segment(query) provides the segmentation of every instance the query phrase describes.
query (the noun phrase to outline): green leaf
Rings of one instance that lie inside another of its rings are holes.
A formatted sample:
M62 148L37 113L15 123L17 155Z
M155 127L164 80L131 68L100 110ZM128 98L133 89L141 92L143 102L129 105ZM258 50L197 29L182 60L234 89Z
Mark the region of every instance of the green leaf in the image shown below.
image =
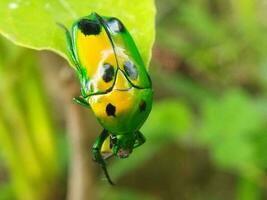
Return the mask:
M264 118L261 111L257 107L250 98L249 96L239 91L232 91L225 94L222 99L209 101L202 107L203 117L202 126L199 132L199 139L210 148L212 157L217 164L222 167L235 169L239 171L241 174L244 173L249 176L258 174L258 167L255 158L255 150L253 137L264 124Z
M85 1L65 0L41 0L37 1L31 0L24 1L18 0L0 0L0 33L15 43L22 46L32 48L38 50L46 49L51 50L66 58L67 58L65 35L62 30L58 27L56 23L59 22L71 28L72 23L80 17L88 15L93 11L106 16L114 16L121 19L132 35L135 40L137 45L144 60L144 62L148 64L151 56L151 51L155 36L155 6L153 0L143 0L140 4L140 0L133 0L129 1L121 0L95 0Z

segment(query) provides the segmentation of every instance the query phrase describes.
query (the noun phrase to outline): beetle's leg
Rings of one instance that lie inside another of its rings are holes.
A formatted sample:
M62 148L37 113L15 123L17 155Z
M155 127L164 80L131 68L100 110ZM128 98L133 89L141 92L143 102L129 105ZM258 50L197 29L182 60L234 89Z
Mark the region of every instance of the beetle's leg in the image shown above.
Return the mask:
M75 55L73 51L73 47L71 35L68 29L62 24L57 22L57 25L61 28L62 28L65 33L67 41L67 49L71 59L71 61L74 65L78 67L77 64L75 57Z
M140 146L145 143L146 140L144 135L139 131L136 133L136 140L134 146L134 148L136 148Z
M113 153L109 153L109 154L104 156L103 158L105 161L110 159L110 158L114 156L114 154Z
M101 154L101 148L105 140L109 135L107 130L104 129L100 135L97 139L93 146L92 150L93 158L94 161L100 164L103 170L108 181L111 185L115 185L114 184L111 180L106 168L106 164Z
M113 146L112 141L112 136L110 133L109 136L105 141L106 142L103 142L107 144L102 144L105 145L104 149L102 145L101 151L102 156L105 161L110 159L110 158L114 156L113 152L112 151Z
M78 104L87 108L90 108L90 104L81 96L77 97L75 97L73 98L73 102L74 102Z
M102 164L103 159L101 153L101 148L105 140L109 135L107 130L105 128L101 133L100 135L95 142L92 149L93 156L93 160L99 163L100 164Z

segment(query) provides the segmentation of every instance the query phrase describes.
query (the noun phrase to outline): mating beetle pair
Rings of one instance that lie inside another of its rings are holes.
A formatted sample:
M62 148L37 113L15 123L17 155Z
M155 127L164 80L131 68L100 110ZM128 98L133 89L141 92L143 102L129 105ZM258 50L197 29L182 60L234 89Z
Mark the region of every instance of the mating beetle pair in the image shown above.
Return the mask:
M86 107L91 108L100 123L104 129L94 144L92 150L94 160L101 165L109 182L113 184L107 172L106 167L105 160L111 156L114 155L120 158L127 158L133 149L141 145L145 142L145 138L139 130L147 118L151 110L153 94L151 81L143 61L132 37L123 24L119 19L112 17L105 17L101 16L96 13L93 13L88 16L82 18L74 23L70 32L63 26L66 33L69 54L81 84L81 96L74 98L74 101Z

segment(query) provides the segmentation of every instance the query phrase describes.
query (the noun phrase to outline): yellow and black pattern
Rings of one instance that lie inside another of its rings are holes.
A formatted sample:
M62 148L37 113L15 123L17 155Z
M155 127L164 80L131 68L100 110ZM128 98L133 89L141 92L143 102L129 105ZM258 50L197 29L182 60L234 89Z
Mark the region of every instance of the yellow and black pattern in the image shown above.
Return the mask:
M76 42L74 47L77 59L81 66L81 68L85 68L87 75L88 81L87 85L88 93L104 92L112 87L114 81L115 73L117 68L117 64L113 49L112 44L106 32L102 26L96 21L88 19L82 19L74 26L74 38Z
M122 72L126 79L125 80L130 83L132 87L141 88L151 88L151 83L145 67L133 40L127 30L119 20L115 18L101 17L97 15L91 15L81 19L74 24L72 31L73 43L75 44L73 47L76 59L80 66L86 73L86 81L83 80L83 86L86 90L86 94L90 95L98 93L103 93L111 91L117 77L118 69Z

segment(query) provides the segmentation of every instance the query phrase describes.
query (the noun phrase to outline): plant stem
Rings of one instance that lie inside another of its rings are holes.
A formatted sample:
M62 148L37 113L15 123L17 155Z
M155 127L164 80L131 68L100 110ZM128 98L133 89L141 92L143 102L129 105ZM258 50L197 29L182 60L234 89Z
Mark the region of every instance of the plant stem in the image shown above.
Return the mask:
M91 158L90 146L96 134L90 134L89 130L93 133L97 133L101 130L96 130L95 125L97 122L92 116L90 119L88 110L80 106L73 104L72 99L75 96L79 95L80 90L78 82L74 77L74 71L64 60L54 54L48 52L41 54L42 70L46 80L46 85L51 89L52 95L58 97L57 101L60 101L59 105L63 107L60 108L65 110L64 114L67 132L70 143L70 164L68 181L67 196L67 200L81 200L96 199L95 196L94 182L93 162Z

